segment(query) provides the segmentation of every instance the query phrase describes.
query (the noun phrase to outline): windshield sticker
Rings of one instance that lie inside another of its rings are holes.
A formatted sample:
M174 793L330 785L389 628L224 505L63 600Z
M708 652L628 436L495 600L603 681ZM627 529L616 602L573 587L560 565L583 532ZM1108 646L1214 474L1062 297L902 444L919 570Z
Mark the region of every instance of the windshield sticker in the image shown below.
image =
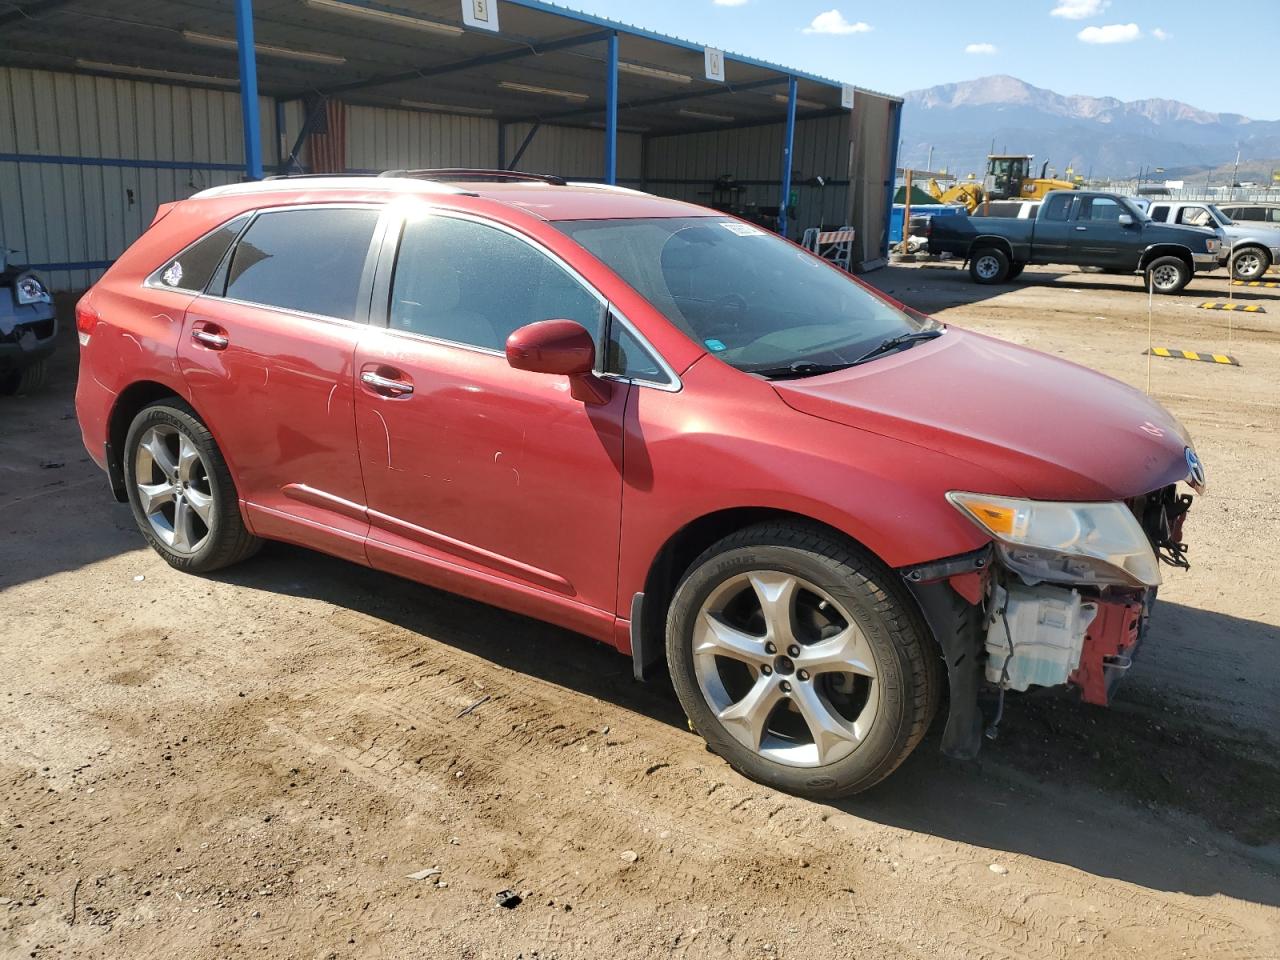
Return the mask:
M712 338L710 339L705 339L704 344L711 350L715 352L720 352L726 350L727 346L721 341L717 339Z
M735 221L722 221L719 225L734 234L738 236L746 237L751 236L765 236L767 231L749 224Z

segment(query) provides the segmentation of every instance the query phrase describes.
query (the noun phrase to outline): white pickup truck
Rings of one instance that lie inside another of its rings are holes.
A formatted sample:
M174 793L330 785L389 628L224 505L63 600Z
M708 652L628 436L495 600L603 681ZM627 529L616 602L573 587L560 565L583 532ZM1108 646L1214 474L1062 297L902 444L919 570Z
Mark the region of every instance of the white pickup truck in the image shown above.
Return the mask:
M1157 222L1210 228L1217 231L1223 242L1221 265L1230 265L1232 278L1246 281L1260 280L1271 266L1280 262L1280 232L1263 224L1234 221L1212 202L1200 201L1146 200L1142 198L1134 201L1141 206L1148 207L1145 211L1150 219Z

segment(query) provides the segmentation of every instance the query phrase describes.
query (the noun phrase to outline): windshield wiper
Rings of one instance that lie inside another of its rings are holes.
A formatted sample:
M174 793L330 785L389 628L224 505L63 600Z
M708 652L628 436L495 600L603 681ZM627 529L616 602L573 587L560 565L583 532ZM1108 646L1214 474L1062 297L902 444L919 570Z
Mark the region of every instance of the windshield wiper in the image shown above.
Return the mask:
M855 360L849 365L857 365L910 344L934 339L941 336L945 332L941 329L933 329L905 334L885 340Z
M783 379L803 377L817 375L845 369L852 365L850 362L832 363L818 363L807 361L797 361L788 365L779 367L751 369L747 371L770 379Z

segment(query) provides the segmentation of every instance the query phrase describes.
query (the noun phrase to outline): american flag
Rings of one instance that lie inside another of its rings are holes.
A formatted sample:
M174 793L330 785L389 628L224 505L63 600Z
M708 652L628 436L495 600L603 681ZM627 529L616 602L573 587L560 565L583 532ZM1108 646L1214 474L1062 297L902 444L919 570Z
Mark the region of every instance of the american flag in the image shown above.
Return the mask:
M324 112L317 119L307 141L309 168L312 173L343 173L346 169L346 106L341 101L329 99L319 108Z

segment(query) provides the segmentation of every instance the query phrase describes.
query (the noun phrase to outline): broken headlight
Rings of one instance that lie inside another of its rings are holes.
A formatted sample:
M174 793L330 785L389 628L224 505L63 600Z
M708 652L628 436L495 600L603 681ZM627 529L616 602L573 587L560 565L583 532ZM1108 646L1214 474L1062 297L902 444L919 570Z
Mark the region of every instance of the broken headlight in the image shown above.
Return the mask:
M29 273L21 276L17 279L15 287L17 302L21 305L29 305L35 303L50 302L50 295L44 285L36 275Z
M1103 586L1112 585L1147 587L1161 584L1159 566L1147 536L1133 513L1121 502L1084 503L1039 501L952 491L946 495L948 500L996 541L1004 565L1030 583L1045 581Z

